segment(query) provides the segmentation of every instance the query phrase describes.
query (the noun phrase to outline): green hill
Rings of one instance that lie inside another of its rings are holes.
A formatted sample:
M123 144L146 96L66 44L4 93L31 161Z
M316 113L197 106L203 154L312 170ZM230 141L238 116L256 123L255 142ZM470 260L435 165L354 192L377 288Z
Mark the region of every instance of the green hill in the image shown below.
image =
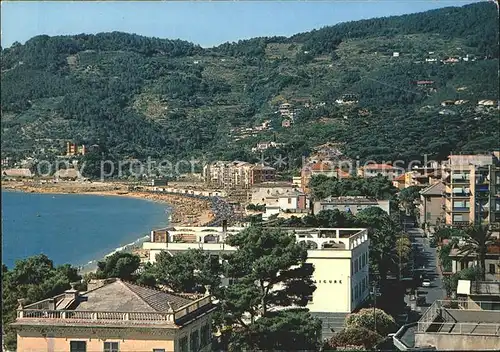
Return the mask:
M204 155L208 158L252 158L251 148L258 142L275 140L286 144L282 151L297 159L316 145L329 141L344 142L345 153L354 158L384 160L421 158L423 154L439 158L451 152L480 152L500 147L498 110L491 108L478 109L477 102L484 99L498 100L498 20L495 5L491 3L477 3L461 7L452 7L416 14L344 23L292 36L257 38L206 49L184 41L150 38L120 32L56 37L40 36L2 50L1 75L2 155L20 156L61 153L66 141L103 145L117 157L148 157L179 158ZM289 128L280 127L283 119L276 111L281 102L291 102L297 110L293 125ZM274 129L249 132L245 130L262 124L266 119ZM347 94L358 102L350 106L334 102ZM440 105L443 100L466 100L464 104L444 108ZM469 57L468 61L446 64L439 62L450 57ZM427 87L415 83L424 80L434 82Z

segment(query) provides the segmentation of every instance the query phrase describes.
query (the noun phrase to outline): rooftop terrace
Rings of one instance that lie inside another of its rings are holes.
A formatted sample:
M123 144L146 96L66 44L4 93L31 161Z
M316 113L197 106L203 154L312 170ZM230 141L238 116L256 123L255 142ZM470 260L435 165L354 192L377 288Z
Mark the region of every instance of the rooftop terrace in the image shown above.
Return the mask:
M493 302L465 300L437 300L426 310L418 322L402 327L393 337L395 345L401 350L409 350L414 349L416 343L418 348L433 346L439 349L471 350L476 349L492 349L488 346L498 346L500 339L500 307ZM474 343L480 341L479 346Z
M144 242L143 248L153 250L165 249L174 250L186 250L192 248L198 248L208 250L237 250L225 244L226 236L238 233L246 229L242 227L212 228L174 227L176 228L168 228L152 231L150 242ZM303 242L312 250L351 250L368 240L367 230L362 228L297 228L281 228L279 229L294 235L299 243Z

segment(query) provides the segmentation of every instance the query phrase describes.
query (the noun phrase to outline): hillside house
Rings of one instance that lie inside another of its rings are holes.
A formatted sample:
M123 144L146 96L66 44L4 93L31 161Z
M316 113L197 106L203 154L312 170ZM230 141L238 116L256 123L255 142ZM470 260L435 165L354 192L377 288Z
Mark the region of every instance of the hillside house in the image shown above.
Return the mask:
M414 83L418 86L427 87L433 86L435 82L431 80L419 80Z
M446 100L441 102L441 106L450 106L455 105L455 101L453 100Z
M481 100L478 102L478 106L495 106L496 104L494 100Z
M460 59L455 57L451 57L449 58L448 58L444 60L442 60L442 63L446 64L450 64L457 63L461 60Z
M405 174L404 174L395 178L392 182L393 186L398 189L404 189L405 187Z
M358 103L358 99L356 95L352 94L344 94L343 96L335 101L337 104L344 105L350 105Z

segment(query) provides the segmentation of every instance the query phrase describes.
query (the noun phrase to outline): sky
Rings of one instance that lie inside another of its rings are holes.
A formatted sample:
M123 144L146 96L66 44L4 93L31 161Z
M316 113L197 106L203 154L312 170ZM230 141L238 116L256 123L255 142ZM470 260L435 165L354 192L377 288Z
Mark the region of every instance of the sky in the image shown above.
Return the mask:
M119 31L162 38L186 40L205 47L209 47L229 42L261 36L287 36L341 22L370 18L419 12L449 6L459 6L479 1L469 0L367 0L362 1L350 0L342 1L338 0L306 1L283 0L277 1L166 1L159 2L133 1L120 2L46 1L1 1L1 47L9 47L16 41L23 43L34 36L44 34L51 35L92 34L103 32Z

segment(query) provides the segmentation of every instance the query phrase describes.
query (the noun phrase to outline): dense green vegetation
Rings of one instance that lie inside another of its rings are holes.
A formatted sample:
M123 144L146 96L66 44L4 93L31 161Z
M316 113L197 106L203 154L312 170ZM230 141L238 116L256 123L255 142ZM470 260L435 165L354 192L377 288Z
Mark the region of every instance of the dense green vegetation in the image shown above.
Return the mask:
M3 333L2 337L4 345L10 350L15 350L16 342L16 335L15 331L9 324L15 321L16 315L16 310L19 305L18 299L25 299L24 305L33 303L43 299L57 295L62 293L66 290L71 288L70 283L77 282L82 278L77 274L77 269L67 264L56 267L50 259L44 255L38 255L22 260L17 261L14 267L9 269L2 263L2 329Z
M85 35L49 37L45 35L32 38L23 45L18 43L3 49L1 66L2 154L14 156L61 154L66 140L106 146L115 158L134 157L181 158L189 156L231 159L250 159L258 157L249 151L258 141L274 139L287 145L274 152L288 155L292 168L315 145L329 141L345 142L345 151L350 157L377 161L420 158L425 153L435 158L442 158L450 152L479 152L498 147L498 113L494 110L475 111L477 102L482 99L498 99L498 32L497 11L493 3L480 3L457 8L446 8L417 14L345 23L289 37L256 38L205 49L185 41L150 38L117 32ZM281 118L275 112L279 103L290 100L299 110L292 128L281 128ZM237 140L238 134L231 128L256 126L269 119L274 129ZM478 60L447 65L425 63L426 58L433 57L439 60L469 54ZM346 93L355 94L360 102L351 106L338 105L334 101ZM469 103L446 108L452 112L441 116L441 100L462 99ZM435 91L415 85L416 80L433 80ZM400 57L392 57L392 52L400 52ZM310 107L305 107L303 101L310 101Z
M363 196L372 197L378 199L392 199L398 191L392 184L392 182L386 177L380 175L372 178L359 178L355 177L347 179L337 179L334 177L328 177L324 175L314 175L309 183L309 188L314 199L318 200L333 196L331 197L350 196Z

